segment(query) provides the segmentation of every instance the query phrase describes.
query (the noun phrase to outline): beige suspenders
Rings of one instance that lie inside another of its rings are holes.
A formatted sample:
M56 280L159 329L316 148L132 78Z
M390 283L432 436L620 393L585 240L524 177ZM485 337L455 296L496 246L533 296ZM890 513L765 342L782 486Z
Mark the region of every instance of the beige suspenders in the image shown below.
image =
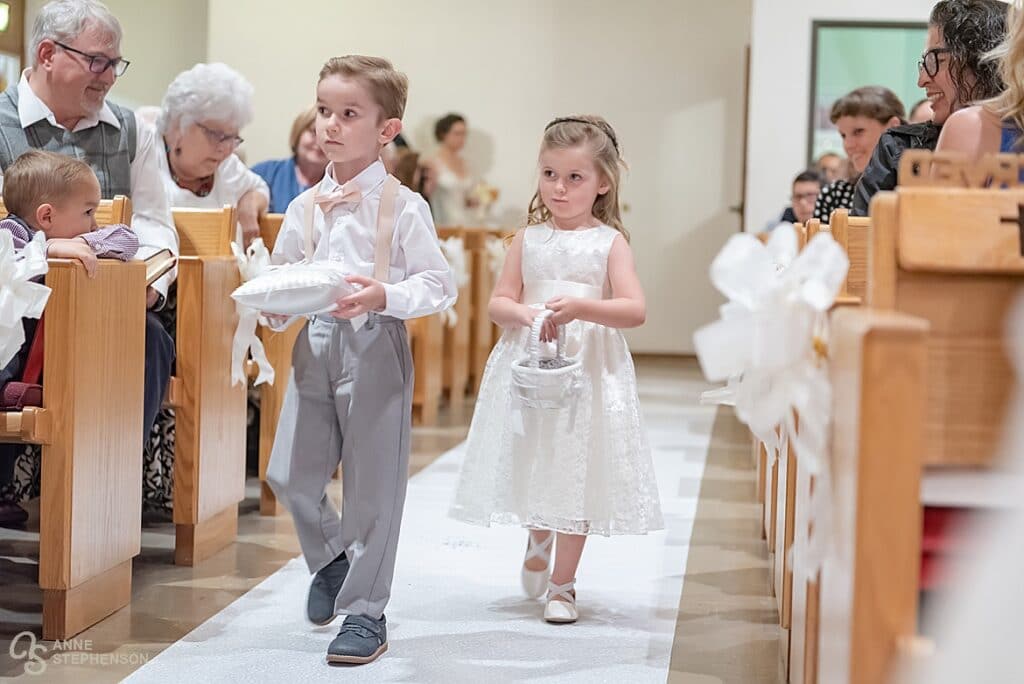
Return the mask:
M375 280L384 283L390 282L390 255L395 223L395 208L400 182L397 178L389 174L383 183L375 237L374 266L373 276ZM314 198L316 188L310 188L306 193L304 211L305 215L304 236L304 254L306 262L312 263L314 251L313 238L313 220L315 208Z

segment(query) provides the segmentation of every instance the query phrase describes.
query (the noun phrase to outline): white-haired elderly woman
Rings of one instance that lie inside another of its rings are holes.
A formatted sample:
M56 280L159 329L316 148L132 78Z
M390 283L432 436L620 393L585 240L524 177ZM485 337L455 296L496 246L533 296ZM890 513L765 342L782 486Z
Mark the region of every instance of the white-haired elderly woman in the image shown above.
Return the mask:
M172 207L213 208L234 204L237 208L239 231L236 241L247 246L259 233L259 216L267 210L270 195L268 186L261 177L249 170L234 152L242 140L238 133L252 118L252 86L240 73L222 63L200 63L178 75L167 88L156 124L167 152L160 156L166 194Z
M164 153L159 155L164 187L171 207L212 208L233 205L237 206L238 230L235 241L246 245L259 234L259 217L269 206L269 189L264 180L248 169L234 152L242 140L238 133L252 118L252 86L236 71L221 63L198 64L177 76L167 89L160 109L144 108L139 116L155 124L163 142ZM173 409L161 409L147 439L144 463L143 499L146 510L170 512L172 505L175 417ZM176 327L176 292L172 291L159 318L172 335ZM255 424L258 407L250 401L250 424Z

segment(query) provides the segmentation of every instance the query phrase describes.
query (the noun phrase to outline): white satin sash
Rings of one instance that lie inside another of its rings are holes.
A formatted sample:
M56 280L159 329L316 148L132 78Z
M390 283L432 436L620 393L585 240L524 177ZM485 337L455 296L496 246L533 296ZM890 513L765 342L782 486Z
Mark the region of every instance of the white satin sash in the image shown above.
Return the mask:
M602 288L572 281L556 280L536 280L524 284L523 303L529 305L542 305L555 297L562 296L599 300L604 299L604 293Z

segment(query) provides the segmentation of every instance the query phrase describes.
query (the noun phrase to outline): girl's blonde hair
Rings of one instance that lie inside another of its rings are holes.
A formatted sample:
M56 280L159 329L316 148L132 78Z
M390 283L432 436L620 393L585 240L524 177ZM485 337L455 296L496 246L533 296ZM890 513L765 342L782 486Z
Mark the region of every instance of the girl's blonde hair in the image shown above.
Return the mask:
M1017 2L1010 7L1009 22L1010 28L1003 42L996 48L986 55L985 60L1000 62L1000 72L1005 88L1000 94L982 103L988 110L998 115L1001 121L1012 121L1019 131L1024 131L1024 11Z
M616 134L608 122L601 117L592 115L580 115L555 119L546 126L541 147L541 152L551 149L564 149L586 144L593 155L595 165L609 186L609 190L596 198L591 211L595 218L619 231L628 240L630 235L623 225L619 203L619 191L621 171L626 166L621 156ZM541 224L550 220L551 212L543 203L538 189L531 200L528 212L527 226Z

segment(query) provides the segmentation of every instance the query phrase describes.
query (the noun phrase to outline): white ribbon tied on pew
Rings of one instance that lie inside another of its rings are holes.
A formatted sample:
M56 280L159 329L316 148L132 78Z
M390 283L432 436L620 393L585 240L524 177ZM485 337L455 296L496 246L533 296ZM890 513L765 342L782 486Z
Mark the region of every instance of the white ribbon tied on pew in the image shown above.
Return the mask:
M6 366L18 352L25 340L22 318L39 318L43 312L51 291L46 285L31 281L46 274L49 268L46 259L45 237L41 231L20 252L16 252L11 233L4 231L0 233L0 367Z
M729 301L720 308L721 319L698 330L693 338L704 376L711 381L727 381L726 386L703 394L702 401L735 406L736 415L775 455L788 444L794 445L799 464L821 480L814 493L826 496L831 487L827 466L827 442L831 419L831 387L822 357L827 349L826 328L828 311L833 304L850 267L847 255L828 233L818 233L799 254L795 229L789 224L774 229L767 245L748 233L733 235L711 264L711 281ZM826 523L829 514L825 501L816 495L810 506L817 519ZM812 564L823 557L824 532L811 541ZM816 532L829 526L816 524Z
M503 240L495 237L489 237L485 244L485 248L488 258L488 263L494 282L496 282L500 274L503 267L507 249Z
M464 240L458 237L452 237L439 241L443 253L450 266L457 288L461 290L469 281L469 275ZM442 312L442 319L448 328L454 328L458 322L458 316L454 307L450 307Z
M262 342L256 334L256 329L261 320L259 310L241 304L236 301L236 308L239 318L232 345L232 384L247 384L246 361L247 357L251 357L259 371L253 385L265 383L274 384L275 372L266 355ZM270 266L270 255L261 238L256 238L244 252L234 241L231 246L239 268L242 282L246 282L264 273Z

